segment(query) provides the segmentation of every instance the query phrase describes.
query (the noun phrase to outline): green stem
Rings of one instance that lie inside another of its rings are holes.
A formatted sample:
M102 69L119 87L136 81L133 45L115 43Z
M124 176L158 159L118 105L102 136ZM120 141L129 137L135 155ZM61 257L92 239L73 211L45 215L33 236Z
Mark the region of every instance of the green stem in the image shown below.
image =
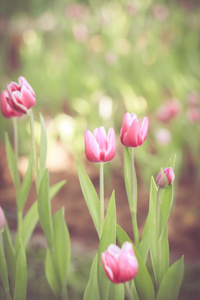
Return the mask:
M36 181L36 185L37 191L39 187L38 186L38 170L37 155L35 139L34 132L34 117L32 109L31 108L28 112L30 119L30 126L31 136L32 146L33 156L33 160L35 171Z
M158 289L162 280L162 253L161 249L160 232L160 217L161 219L160 210L160 202L159 198L161 189L160 190L160 186L157 193L157 199L156 216L156 229L157 247L157 252L158 258L157 265L157 269L158 275L157 273L158 281Z
M140 239L139 241L139 234L137 220L137 204L136 189L137 187L135 185L135 173L134 156L134 148L130 148L131 154L131 188L132 192L133 202L134 211L131 212L132 223L134 236L136 248L137 247L139 246Z
M19 149L18 145L19 145L18 139L18 135L17 120L16 118L12 118L13 122L13 126L14 138L14 150L15 156L16 172L17 182L16 180L17 187L16 185L17 193L18 193L20 186L20 179L18 167L18 161L19 153Z
M125 282L125 286L127 293L128 299L132 300L131 288L130 287L130 282Z
M100 189L100 237L101 235L103 230L104 220L104 175L103 162L100 162L100 183L99 181Z

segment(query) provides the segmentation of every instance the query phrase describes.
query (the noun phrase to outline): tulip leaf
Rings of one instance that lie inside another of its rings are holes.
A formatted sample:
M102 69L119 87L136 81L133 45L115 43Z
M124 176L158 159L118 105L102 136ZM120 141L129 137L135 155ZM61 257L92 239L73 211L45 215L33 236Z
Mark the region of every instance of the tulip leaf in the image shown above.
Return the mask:
M16 279L15 284L14 295L13 300L26 300L27 284L27 267L26 256L25 249L24 251L22 240L20 243L20 247L18 251L16 265Z
M157 199L157 188L153 177L152 176L150 191L149 207L148 224L148 236L150 252L153 269L156 282L156 284L158 279L157 276L157 257L158 259L157 250L157 238L156 219Z
M62 287L66 288L67 274L68 269L70 261L71 250L70 245L70 238L68 229L65 220L64 208L62 208L62 209L55 213L53 217L54 242L54 255L58 272L59 279L61 283L61 287Z
M110 284L109 299L112 300L110 299L119 300L124 300L125 293L124 288L124 284L115 284L111 282ZM134 298L133 298L134 300L136 299Z
M165 227L166 229L167 222L169 218L173 202L173 198L174 190L173 185L171 185L164 189L161 189L160 191L159 200L161 204L161 212L160 219L161 225L160 223L161 229L160 239L162 239L162 237L164 233Z
M132 280L131 283L131 289L132 299L136 300L140 300L138 296L137 291L136 289L134 280Z
M13 246L12 241L8 224L6 219L6 224L3 235L4 241L4 247L7 260L7 264L8 274L10 285L10 289L13 293L14 289L15 283L16 265L15 252L15 250Z
M17 163L15 155L12 147L10 143L9 138L7 133L5 133L5 142L6 152L9 168L12 178L13 182L15 187L18 188L19 184L19 174L17 168Z
M29 209L24 218L22 228L22 239L24 244L25 250L27 246L27 245L34 230L39 220L38 209L38 203L36 200ZM51 187L49 192L50 198L51 199L56 195L59 190L63 187L66 182L67 181L63 180L55 184Z
M138 273L134 279L136 291L139 298L140 299L150 300L154 300L155 295L153 283L146 266L145 265L142 258L137 249L132 242L128 236L118 224L117 227L117 239L121 247L125 241L128 241L133 244L134 251L138 262Z
M144 262L146 262L149 249L148 231L148 216L147 216L143 231L143 233L141 241L139 245L138 250Z
M53 259L51 253L49 249L47 249L46 257L45 262L45 271L46 277L50 287L51 288L53 292L56 297L59 297L61 289L58 276L57 275L55 271L55 267L53 261Z
M44 172L46 168L46 164L47 150L47 140L45 124L42 114L40 114L41 133L40 141L40 145L39 162L39 184L41 180Z
M83 300L101 300L99 293L98 284L97 270L98 268L98 254L97 254L94 259L92 265L90 272L89 280L84 293Z
M53 230L51 214L51 209L49 191L49 177L48 170L46 169L43 174L39 188L38 199L38 209L39 219L41 227L45 234L49 248L53 250Z
M21 212L22 211L24 207L32 182L32 178L33 164L33 157L32 152L29 157L29 161L26 173L25 175L21 186L19 192L17 199L18 203L17 202L18 208Z
M107 300L108 298L109 292L110 282L106 275L102 265L101 258L101 253L107 250L108 246L111 244L115 244L116 242L116 213L115 198L115 194L113 190L109 203L103 228L102 234L100 240L98 252L98 276L99 290L101 298L102 299Z
M169 267L169 246L168 237L167 228L165 228L161 243L162 262L162 277L164 276L167 271Z
M77 160L79 180L83 195L87 206L90 213L92 219L94 223L98 235L100 235L100 224L99 220L100 210L100 205L98 196L94 187L91 181L86 172L81 164L79 160Z
M8 273L6 260L3 247L2 242L2 240L0 240L0 279L1 286L2 286L5 293L8 293L9 292L9 288ZM2 238L1 233L0 235L0 239Z
M137 208L134 205L133 197L132 193L131 184L131 157L130 152L128 147L124 147L124 178L126 191L129 204L130 208L131 213L132 212L136 211ZM135 199L137 199L137 179L135 171L135 167L134 169L134 173L135 189L134 191L135 195Z
M164 277L162 281L157 295L156 300L177 300L178 298L179 291L182 283L184 272L184 257L181 258L181 259L177 261L169 268Z

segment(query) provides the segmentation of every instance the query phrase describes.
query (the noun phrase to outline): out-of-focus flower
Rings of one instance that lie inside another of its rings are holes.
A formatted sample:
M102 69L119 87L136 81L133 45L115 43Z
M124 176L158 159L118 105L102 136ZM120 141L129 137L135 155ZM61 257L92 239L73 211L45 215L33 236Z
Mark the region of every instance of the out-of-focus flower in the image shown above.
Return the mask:
M156 20L160 21L161 22L165 21L168 17L169 13L168 9L165 5L161 4L156 4L153 8L153 14Z
M170 131L164 128L158 128L155 132L155 137L157 142L164 145L170 144L169 143L171 140L171 135Z
M164 104L158 108L157 112L157 116L160 121L164 122L168 122L172 119L174 118L180 113L181 109L181 105L179 101L175 99L171 99L173 100L169 100Z
M106 251L101 254L101 259L104 270L107 276L112 282L117 284L122 283L123 283L132 279L137 275L138 271L138 264L133 248L132 244L127 241L123 245L121 249L117 246L113 244L110 245Z
M19 79L19 84L12 82L11 83L7 85L7 90L8 94L7 101L11 108L21 114L26 114L28 110L29 109L33 106L34 106L36 102L35 93L31 86L30 85L24 77L20 76Z
M162 170L161 171L157 176L156 179L156 183L160 188L164 188L170 186L168 185L172 185L173 182L175 177L173 170L171 167L167 167L169 168L166 168Z
M8 96L8 92L5 90L1 92L1 109L2 115L6 118L18 117L22 115L11 108L7 101Z
M80 4L75 3L71 3L67 5L66 10L66 14L68 18L75 20L82 20L86 17L88 13L88 9L84 6Z
M127 13L131 16L135 16L138 12L138 8L135 2L133 1L129 1L126 5L126 9Z
M196 107L189 107L186 113L187 115L187 117L190 123L197 123L200 119L200 112L198 108Z
M106 135L106 132L103 126L99 128L96 128L93 133L93 134L88 130L85 131L85 137L84 135L85 143L85 152L87 159L91 162L99 163L102 162L107 162L113 159L115 155L116 151L116 143L114 129L110 128L108 132L108 135Z
M148 117L145 117L142 122L141 127L140 125L137 117L135 113L129 114L130 113L125 113L120 133L120 139L123 145L127 147L136 147L141 146L144 142L146 138L148 130Z
M4 230L5 226L5 217L2 209L0 205L0 232L1 234Z
M199 96L196 92L193 92L189 93L189 94L187 98L187 101L189 105L193 105L194 106L198 105L200 101Z
M107 52L105 55L105 60L108 65L115 65L117 62L118 58L116 54L117 53L111 52Z
M73 28L73 34L75 39L79 42L86 42L88 39L89 35L87 26L84 24L77 24L79 25L74 25Z

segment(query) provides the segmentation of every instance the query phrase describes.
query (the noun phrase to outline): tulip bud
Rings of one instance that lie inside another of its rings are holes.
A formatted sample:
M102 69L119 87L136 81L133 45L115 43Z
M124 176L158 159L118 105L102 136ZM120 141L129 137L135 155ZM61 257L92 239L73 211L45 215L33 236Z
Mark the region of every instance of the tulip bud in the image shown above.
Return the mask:
M170 167L167 168L163 170L157 175L156 180L156 184L161 188L165 188L172 184L174 180L175 176L172 168Z
M93 134L88 130L85 131L85 137L84 135L85 141L85 151L87 159L91 162L95 162L98 163L103 162L107 162L113 159L115 155L116 151L116 145L114 129L110 128L108 132L108 136L107 136L104 128L103 126L95 129Z
M1 234L4 230L5 226L5 217L2 209L0 205L0 232Z
M101 254L101 259L104 270L108 278L114 283L119 284L119 283L123 283L132 279L137 275L138 271L138 263L136 258L135 255L132 244L127 241L123 245L121 249L117 246L113 244L111 244L105 252Z
M132 113L133 114L126 113L124 116L122 125L120 133L120 139L123 145L127 147L136 147L141 146L144 142L146 138L148 130L148 117L145 117L142 122L141 127L137 118L136 114Z
M1 109L2 115L6 118L18 117L22 115L11 108L7 101L8 96L8 92L5 90L1 92Z
M30 85L24 77L20 76L19 79L19 84L12 82L11 83L7 85L7 90L8 94L7 101L9 105L10 105L12 109L21 114L26 114L28 110L29 109L33 106L34 106L36 102L35 95L34 91Z

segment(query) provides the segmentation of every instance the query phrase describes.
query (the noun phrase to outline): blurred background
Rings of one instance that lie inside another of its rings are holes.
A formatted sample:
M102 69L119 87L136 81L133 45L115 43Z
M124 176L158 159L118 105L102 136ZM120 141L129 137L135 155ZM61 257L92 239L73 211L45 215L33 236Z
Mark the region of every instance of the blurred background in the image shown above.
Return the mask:
M20 74L26 78L35 91L37 102L34 108L36 135L39 142L40 132L38 120L40 111L45 119L48 137L48 166L52 183L65 178L68 182L53 202L54 211L62 206L66 206L66 218L72 241L73 257L69 276L71 299L80 299L88 278L91 258L97 247L98 241L79 186L76 164L76 158L80 158L98 191L98 168L85 160L83 136L86 128L92 130L103 125L107 131L112 125L115 129L117 144L117 153L115 159L106 166L106 197L110 197L112 189L116 189L116 196L118 223L131 235L131 221L123 181L123 148L119 141L119 134L124 112L135 112L139 118L149 116L149 132L144 145L135 151L138 180L138 220L141 233L147 215L150 177L157 175L161 168L167 166L170 158L176 156L175 175L175 201L168 227L172 261L184 254L186 263L184 281L181 291L180 299L200 299L199 281L200 277L200 224L199 220L200 210L200 162L199 158L200 140L200 2L196 0L157 1L149 0L115 0L111 1L89 0L82 1L52 0L0 0L0 91L4 90L10 81L17 81ZM38 226L29 251L29 278L28 299L50 299L54 299L46 283L43 266L45 242ZM15 230L15 197L5 155L4 132L8 131L12 140L12 122L0 116L1 129L0 134L0 199L2 207L6 210L11 226ZM26 117L19 121L20 155L19 167L22 175L25 171L30 147L29 124ZM35 191L33 186L26 210L36 198ZM85 254L84 262L79 256Z

